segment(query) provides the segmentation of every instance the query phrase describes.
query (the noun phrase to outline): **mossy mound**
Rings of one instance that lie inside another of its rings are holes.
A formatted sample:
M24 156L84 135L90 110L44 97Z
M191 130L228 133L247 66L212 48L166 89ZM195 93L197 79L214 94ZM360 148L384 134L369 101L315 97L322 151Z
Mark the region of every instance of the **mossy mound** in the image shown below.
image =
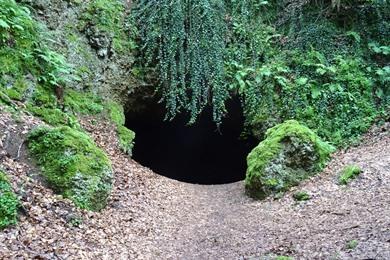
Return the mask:
M111 163L105 153L97 147L89 136L79 131L66 127L51 128L41 127L32 131L29 135L29 149L36 159L42 168L43 174L51 188L65 197L70 199L80 208L97 211L103 209L106 205L108 197L112 188L112 172Z
M13 191L11 187L8 179L4 172L0 171L0 230L8 226L16 224L17 222L18 209L20 205L20 203L17 197Z
M258 144L259 145L251 151L247 158L248 167L245 182L246 190L251 197L262 199L269 195L279 193L285 191L292 186L296 185L301 181L323 168L330 154L334 149L332 146L322 141L313 131L294 120L290 120L269 129L266 133L266 139Z

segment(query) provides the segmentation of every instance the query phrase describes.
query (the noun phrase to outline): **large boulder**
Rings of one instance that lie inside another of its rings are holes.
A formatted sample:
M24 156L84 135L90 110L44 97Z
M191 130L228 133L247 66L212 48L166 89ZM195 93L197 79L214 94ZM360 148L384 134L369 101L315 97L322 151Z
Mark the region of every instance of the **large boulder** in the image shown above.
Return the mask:
M269 129L266 133L266 139L258 144L259 145L251 151L247 158L248 167L245 182L246 191L252 197L260 199L283 192L322 169L334 148L327 143L322 141L313 131L294 120L290 120Z
M41 127L32 131L29 135L29 150L42 168L42 172L49 186L55 191L72 200L80 208L97 211L102 209L106 206L107 200L112 188L112 174L111 162L103 151L99 149L89 136L81 132L68 127L49 128L45 127Z

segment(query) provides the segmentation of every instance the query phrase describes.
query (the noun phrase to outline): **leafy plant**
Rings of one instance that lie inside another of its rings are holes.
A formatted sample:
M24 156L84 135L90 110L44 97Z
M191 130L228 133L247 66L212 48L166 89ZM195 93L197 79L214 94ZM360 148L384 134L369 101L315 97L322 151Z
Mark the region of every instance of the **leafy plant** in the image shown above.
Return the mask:
M358 245L359 244L357 240L351 240L349 241L348 242L346 246L348 250L349 248L350 250L355 249Z
M178 0L172 1L168 0L150 1L141 0L137 2L134 12L138 25L142 42L142 50L146 64L152 67L155 63L159 81L159 90L166 104L167 112L167 118L173 118L178 112L185 111L190 114L190 123L194 123L205 106L211 101L214 120L219 124L226 111L224 103L229 95L224 79L225 23L224 19L225 9L223 2L213 0L191 1Z
M5 173L0 169L0 230L8 226L16 224L17 220L18 210L20 206L20 203L17 197L13 191L8 179Z
M362 171L360 167L353 165L352 165L345 167L341 172L339 178L339 184L343 185L347 185L350 181L356 178Z
M297 192L293 194L293 198L298 201L305 201L310 200L311 197L310 196L306 191L301 191Z

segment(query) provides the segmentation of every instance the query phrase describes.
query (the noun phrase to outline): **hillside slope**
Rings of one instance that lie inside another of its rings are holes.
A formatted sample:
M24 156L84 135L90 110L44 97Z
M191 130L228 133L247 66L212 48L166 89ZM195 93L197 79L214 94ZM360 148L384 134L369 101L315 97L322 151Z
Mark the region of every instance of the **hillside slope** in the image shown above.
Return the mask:
M75 208L71 202L55 195L41 183L23 147L24 135L29 128L42 122L24 114L17 120L9 113L2 111L0 125L2 141L0 162L10 174L12 185L19 188L24 211L18 226L6 229L0 235L0 258L4 258L79 259L104 258L129 259L233 259L255 257L270 259L276 255L294 256L299 259L390 259L390 125L374 128L364 139L360 145L334 154L333 159L323 173L305 182L279 200L253 201L245 196L242 182L216 186L203 186L182 183L162 177L141 166L119 150L118 142L109 122L93 125L93 118L83 118L82 125L93 137L98 145L106 151L112 161L115 173L114 187L107 208L99 213L83 211ZM337 181L338 172L342 167L351 163L359 165L363 170L359 178L347 186L338 186ZM306 190L313 198L306 202L297 203L292 197L294 190ZM355 249L347 249L347 243L353 240L358 242ZM15 146L8 143L22 144Z

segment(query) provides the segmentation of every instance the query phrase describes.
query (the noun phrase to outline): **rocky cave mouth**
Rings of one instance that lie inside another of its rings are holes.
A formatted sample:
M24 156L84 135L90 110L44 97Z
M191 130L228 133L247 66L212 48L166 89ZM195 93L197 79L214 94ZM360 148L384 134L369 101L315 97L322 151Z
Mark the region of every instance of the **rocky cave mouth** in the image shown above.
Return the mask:
M138 112L129 112L126 116L126 126L136 132L135 146L133 150L133 159L157 173L172 179L184 182L198 184L225 184L243 180L246 172L246 157L256 144L255 140L250 139L242 140L240 136L243 129L244 119L239 99L234 99L227 103L228 115L223 121L219 132L212 118L212 108L206 108L194 125L188 126L188 117L183 114L177 115L173 121L164 121L165 113L164 106L153 100L146 101Z

